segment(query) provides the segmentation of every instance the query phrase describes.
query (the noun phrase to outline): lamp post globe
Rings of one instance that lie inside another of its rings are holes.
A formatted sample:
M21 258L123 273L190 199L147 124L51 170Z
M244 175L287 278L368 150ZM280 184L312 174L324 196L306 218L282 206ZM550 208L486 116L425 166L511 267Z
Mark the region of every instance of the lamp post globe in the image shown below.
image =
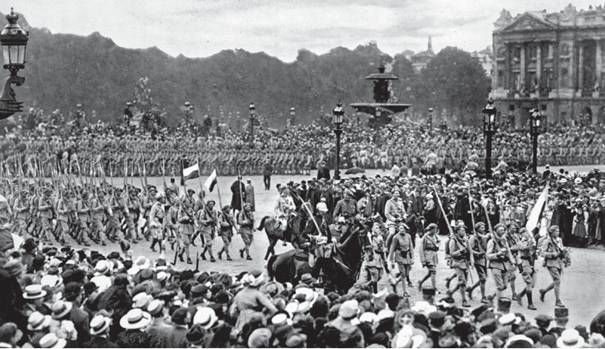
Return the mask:
M336 107L332 110L333 118L333 123L335 127L334 130L336 137L336 165L334 175L334 179L340 179L340 142L342 131L341 127L343 122L344 114L344 109L341 103L338 103Z
M486 142L485 165L486 178L491 178L491 165L492 137L496 130L496 117L497 111L494 105L494 101L489 97L487 104L482 111L483 115L483 125L485 138Z
M254 148L254 137L253 132L254 132L255 112L256 112L255 105L252 101L249 105L249 144L250 148Z
M26 49L29 37L29 33L22 29L18 23L19 16L11 8L11 12L6 17L8 23L0 32L0 45L2 49L3 63L3 68L8 70L10 73L9 77L5 80L3 90L0 96L0 119L4 119L17 112L22 111L22 102L18 102L15 98L15 93L11 85L21 86L24 82L25 78L17 75L18 71L25 68Z

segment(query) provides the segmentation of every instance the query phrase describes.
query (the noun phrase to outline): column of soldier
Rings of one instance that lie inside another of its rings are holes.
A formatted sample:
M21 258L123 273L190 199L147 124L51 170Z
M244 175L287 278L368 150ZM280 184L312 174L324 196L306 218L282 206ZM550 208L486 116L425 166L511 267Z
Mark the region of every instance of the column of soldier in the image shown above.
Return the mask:
M104 246L109 242L119 243L123 252L129 251L132 244L145 240L151 242L150 249L164 254L169 246L174 252L173 264L179 261L193 264L190 248L200 238L203 248L199 256L204 260L216 261L212 242L216 235L221 237L223 244L216 257L232 261L229 248L235 229L241 236L245 246L239 250L241 258L251 259L249 249L251 244L254 219L251 205L240 202L236 212L229 204L216 211L214 200L204 200L203 189L198 192L188 187L181 196L173 177L168 185L164 180L164 190L160 191L155 186L145 184L143 179L140 187L130 184L125 176L123 187L113 185L112 179L100 181L67 175L58 175L51 180L39 178L27 181L22 178L12 181L2 180L0 204L0 224L2 229L23 237L33 237L49 244L53 240L66 246L72 241L87 247L92 243Z

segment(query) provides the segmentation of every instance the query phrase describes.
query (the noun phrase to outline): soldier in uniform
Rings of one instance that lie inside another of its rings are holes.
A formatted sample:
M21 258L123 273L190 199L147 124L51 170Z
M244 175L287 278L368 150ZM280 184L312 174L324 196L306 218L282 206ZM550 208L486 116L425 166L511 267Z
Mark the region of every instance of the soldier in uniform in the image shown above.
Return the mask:
M190 245L194 231L194 220L193 203L185 197L180 203L177 217L178 221L178 232L182 246L180 254L181 259L184 252L186 256L188 265L193 263L190 257Z
M21 190L19 193L18 197L14 204L15 220L16 218L15 230L16 234L25 238L28 237L27 226L27 222L30 216L30 206L29 202L27 198L27 191Z
M406 214L401 195L400 191L396 189L393 193L393 197L386 201L384 211L387 222L389 233L387 240L388 241L394 236L396 228L399 222L401 222L406 218L405 216Z
M89 246L85 233L89 231L90 213L89 204L87 198L88 194L84 191L81 195L80 199L76 201L75 209L76 213L77 232L76 239L77 242L86 246Z
M143 212L143 217L147 218L150 217L150 211L152 207L156 201L155 196L157 195L157 191L156 187L152 185L148 185L142 200L141 204ZM147 241L149 241L151 233L149 228L150 224L149 219L146 219L145 225L143 228L143 235Z
M558 307L564 307L564 306L560 298L560 288L562 272L565 265L564 259L568 258L567 253L563 246L561 238L559 236L559 228L556 224L549 228L549 236L544 238L541 245L541 253L544 258L544 265L548 270L553 281L546 289L540 289L539 293L540 295L540 300L543 301L545 296L549 291L554 289L555 297L556 298L555 305Z
M487 301L485 292L485 288L487 277L487 262L486 253L489 236L486 231L484 222L477 222L475 225L475 233L469 239L470 248L474 258L474 264L478 277L478 281L473 285L466 289L470 299L472 299L472 294L475 288L480 287L481 297L481 302L484 303Z
M231 214L231 208L228 204L222 208L222 211L218 214L219 230L219 234L223 242L223 247L218 253L218 258L222 260L222 254L225 253L227 261L231 261L232 260L229 253L229 247L232 240L233 233L233 229L235 225L233 218Z
M160 254L164 248L163 240L164 226L166 224L165 219L165 212L164 205L166 201L164 195L161 193L155 193L155 201L152 205L149 211L148 219L149 231L152 240L151 249L155 253L155 245L159 244Z
M239 226L239 232L242 239L244 243L244 248L239 250L241 258L244 258L244 253L247 260L252 260L249 253L249 250L252 243L253 235L254 217L249 204L245 204L243 210L239 212L237 218L237 222Z
M457 285L451 290L447 290L450 296L459 289L461 295L463 307L468 307L469 305L466 298L466 294L467 276L471 262L472 257L469 252L469 248L466 236L466 229L464 224L461 221L456 228L454 233L448 242L451 260L451 264L450 267L455 270L458 281Z
M212 248L215 235L215 230L218 225L218 220L216 212L214 211L215 201L210 199L203 208L199 210L196 214L197 221L201 231L205 244L200 256L204 260L206 260L206 251L210 252L209 253L211 263L216 261L214 257Z
M39 199L38 204L38 210L41 227L41 239L46 242L50 242L50 234L52 233L52 229L53 207L50 196L51 194L51 188L45 188L43 196Z
M70 209L69 200L70 196L68 192L63 195L61 195L57 203L57 218L56 235L60 240L61 243L65 244L65 234L69 233L69 225L68 225Z
M406 284L411 266L413 263L413 246L410 235L407 231L404 223L399 224L397 233L393 237L389 245L389 249L388 260L399 268L399 276L393 283L393 287L396 292L396 286L399 281L401 281L403 294L404 297L410 297L406 290Z
M427 226L419 248L420 263L427 268L427 273L424 277L418 284L418 289L422 291L423 283L430 278L433 289L436 289L436 269L438 262L438 258L437 254L439 249L439 240L437 235L438 227L435 223L432 223Z
M106 240L104 231L103 222L105 219L105 206L104 193L100 190L97 195L95 195L91 201L92 235L96 241L101 243L104 247L106 244Z
M500 299L502 296L502 292L506 290L510 278L508 275L510 271L513 267L512 262L513 260L509 250L508 243L505 235L506 233L504 224L499 224L494 227L495 231L491 239L489 240L487 245L486 256L489 262L489 269L491 270L496 286L496 299Z
M522 306L522 298L524 294L527 298L528 304L528 309L533 310L537 310L533 303L533 288L535 284L536 275L534 266L536 254L536 243L534 238L531 233L524 228L521 227L518 246L519 268L525 284L525 289L518 294L517 302Z
M513 257L513 266L509 273L509 283L511 288L512 294L512 300L518 300L515 283L516 279L516 270L515 266L519 265L518 260L519 239L518 234L519 229L516 223L511 223L508 228L506 236L511 253Z

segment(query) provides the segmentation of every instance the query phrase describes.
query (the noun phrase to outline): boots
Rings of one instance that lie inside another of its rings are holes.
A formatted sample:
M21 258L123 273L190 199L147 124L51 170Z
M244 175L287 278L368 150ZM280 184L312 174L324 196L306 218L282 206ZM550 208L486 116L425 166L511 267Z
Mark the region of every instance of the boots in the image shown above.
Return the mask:
M531 292L526 291L526 295L528 303L528 309L532 310L536 310L536 308L533 303L533 296Z

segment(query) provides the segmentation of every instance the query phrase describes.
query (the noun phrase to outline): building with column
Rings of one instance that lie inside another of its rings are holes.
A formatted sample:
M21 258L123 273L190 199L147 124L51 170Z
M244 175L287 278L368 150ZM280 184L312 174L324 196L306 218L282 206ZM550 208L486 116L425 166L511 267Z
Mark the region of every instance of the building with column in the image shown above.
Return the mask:
M560 122L605 123L605 77L604 56L605 44L605 7L590 7L586 10L577 10L574 6L570 5L561 11L553 13L541 12L526 12L513 17L504 9L495 23L493 35L493 50L494 54L492 84L492 94L500 115L500 120L507 120L517 127L526 127L530 109L538 107L545 113L548 122Z

